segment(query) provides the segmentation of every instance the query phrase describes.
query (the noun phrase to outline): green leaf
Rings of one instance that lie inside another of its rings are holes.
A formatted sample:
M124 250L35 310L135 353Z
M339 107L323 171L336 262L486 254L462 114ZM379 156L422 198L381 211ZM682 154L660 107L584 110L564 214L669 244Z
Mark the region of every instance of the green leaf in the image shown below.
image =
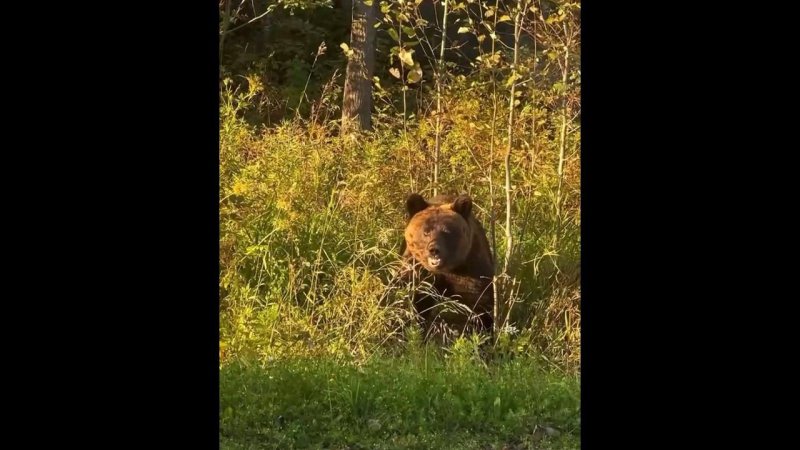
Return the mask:
M396 30L392 28L391 28L387 30L388 34L397 42L399 42L399 38L398 34Z
M366 6L370 6L370 8L373 4L373 0L363 0L363 2Z
M498 20L498 22L510 21L512 20L510 16L508 15L502 15Z
M415 30L413 28L406 26L402 28L405 33L410 37L412 37L416 36Z
M400 80L401 76L399 69L393 67L389 69L390 74L396 78Z
M459 34L464 33L469 33L471 31L469 27L460 27L458 30L458 32Z

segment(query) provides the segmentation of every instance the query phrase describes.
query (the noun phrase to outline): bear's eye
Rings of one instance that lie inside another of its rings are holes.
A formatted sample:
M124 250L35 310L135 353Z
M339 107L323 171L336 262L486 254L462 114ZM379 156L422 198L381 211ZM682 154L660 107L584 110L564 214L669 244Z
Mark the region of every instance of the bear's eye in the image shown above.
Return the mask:
M431 232L431 228L425 228L423 231L423 235L426 237L428 237L429 236Z

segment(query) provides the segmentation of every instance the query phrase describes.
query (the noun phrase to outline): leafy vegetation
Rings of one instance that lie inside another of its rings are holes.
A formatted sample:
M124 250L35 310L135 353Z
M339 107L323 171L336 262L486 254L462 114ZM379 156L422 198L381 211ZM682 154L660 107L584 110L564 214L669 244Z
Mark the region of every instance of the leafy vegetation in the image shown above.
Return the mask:
M538 0L507 1L449 0L446 4L424 0L363 2L377 9L370 131L340 129L348 58L353 50L349 30L351 3L295 0L289 2L224 0L220 2L220 289L221 443L224 448L372 448L488 448L505 443L514 448L577 448L578 375L580 370L580 3ZM478 342L462 339L446 349L426 347L419 341L405 287L395 280L404 225L404 199L410 193L470 193L476 215L487 229L497 258L498 331L482 361L452 357L459 352L473 354ZM558 437L544 426L562 430Z
M580 428L578 384L575 378L549 373L525 361L485 367L457 349L444 359L421 353L398 360L375 359L364 365L344 365L326 360L296 360L269 363L265 368L227 365L221 374L220 431L222 449L310 448L439 449L523 449L578 448Z

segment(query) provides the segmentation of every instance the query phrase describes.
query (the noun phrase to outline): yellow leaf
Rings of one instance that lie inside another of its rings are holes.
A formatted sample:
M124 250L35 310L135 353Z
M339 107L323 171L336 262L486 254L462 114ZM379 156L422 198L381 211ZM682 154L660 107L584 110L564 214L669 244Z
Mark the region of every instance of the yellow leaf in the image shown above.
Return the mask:
M509 78L505 84L505 87L509 87L514 84L514 83L519 77L516 73L512 73L512 74Z
M410 50L400 49L399 53L399 57L403 64L407 66L412 67L414 66L414 62L412 56L413 52L414 54L414 49Z
M407 81L410 83L415 83L419 82L422 78L423 73L422 72L421 68L417 62L412 70L408 73L407 77Z

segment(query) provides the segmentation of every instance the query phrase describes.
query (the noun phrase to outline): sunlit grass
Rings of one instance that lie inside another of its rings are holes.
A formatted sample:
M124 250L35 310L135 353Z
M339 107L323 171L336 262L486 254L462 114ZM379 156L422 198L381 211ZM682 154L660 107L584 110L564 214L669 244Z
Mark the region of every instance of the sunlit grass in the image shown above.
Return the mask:
M421 352L401 358L376 358L362 365L348 364L327 359L304 359L276 360L263 366L235 364L222 368L220 382L220 443L222 449L362 448L367 449L478 449L492 448L535 449L579 449L579 383L577 377L547 371L530 360L515 360L486 366L469 358L464 354L452 354L446 359Z

